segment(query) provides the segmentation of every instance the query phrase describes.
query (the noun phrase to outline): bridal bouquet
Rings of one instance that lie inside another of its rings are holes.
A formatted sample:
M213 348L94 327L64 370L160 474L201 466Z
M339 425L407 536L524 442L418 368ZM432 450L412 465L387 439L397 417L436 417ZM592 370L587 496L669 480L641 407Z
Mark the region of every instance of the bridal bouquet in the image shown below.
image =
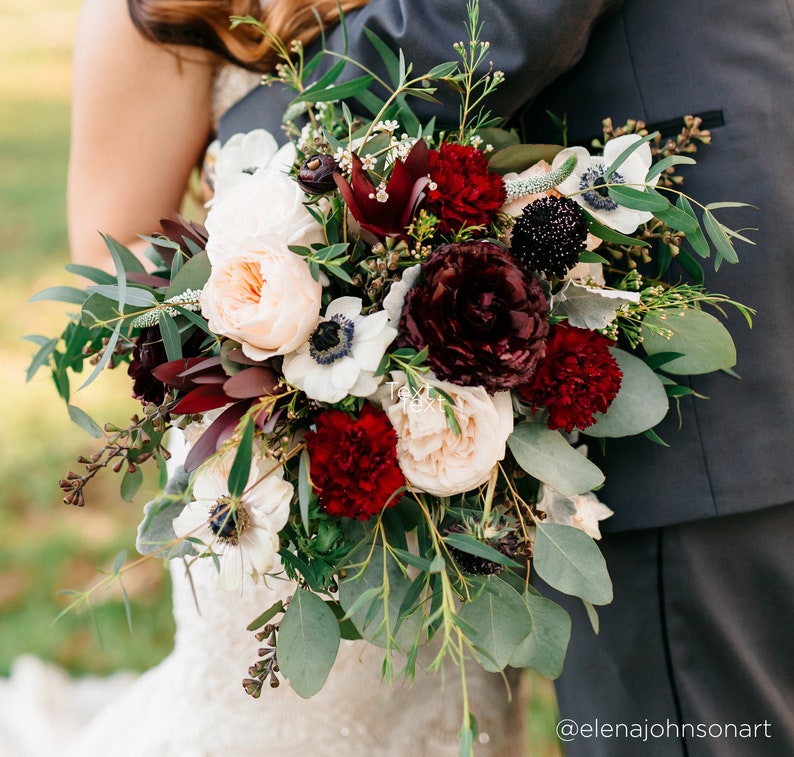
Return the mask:
M301 46L284 47L276 78L295 86L296 100L285 117L286 146L263 130L237 135L212 153L208 178L213 190L205 226L176 218L150 238L150 272L124 247L107 237L116 274L73 265L69 269L93 282L85 289L58 287L39 296L71 301L81 309L59 339L43 339L32 369L50 363L61 395L69 401L68 373L94 363L88 383L104 368L125 363L143 409L127 428L100 427L73 405L74 420L104 438L104 447L61 483L67 503L83 505L85 485L104 467L123 471L122 496L132 497L150 460L165 468L168 428L183 429L191 444L182 472L148 508L139 541L143 552L215 561L220 583L232 590L282 574L296 582L291 599L266 608L249 628L268 643L243 685L254 696L283 677L304 698L321 690L342 638L361 638L384 649L384 677L414 675L419 649L435 638L431 670L448 658L464 673L472 660L490 671L529 666L552 678L561 671L570 629L570 617L532 582L534 574L559 591L580 597L597 625L595 606L611 602L612 587L598 547L599 522L612 513L597 497L605 476L587 456L587 446L614 437L653 433L671 401L690 392L679 376L731 368L736 358L731 337L714 314L729 300L704 289L698 257L735 263L734 233L679 188L676 165L693 162L694 142L708 138L689 120L678 139L665 144L636 123L615 130L607 121L603 150L522 143L483 107L502 75L489 69L475 4L469 6L468 43L455 46L457 60L419 74L372 35L392 79L391 90L378 95L370 74L339 83L344 58L310 85L317 59L305 60ZM432 100L442 85L461 93L460 122L448 129L419 121L410 108L411 96ZM695 283L662 282L673 257L684 263ZM463 753L470 751L477 723L466 710L461 731Z

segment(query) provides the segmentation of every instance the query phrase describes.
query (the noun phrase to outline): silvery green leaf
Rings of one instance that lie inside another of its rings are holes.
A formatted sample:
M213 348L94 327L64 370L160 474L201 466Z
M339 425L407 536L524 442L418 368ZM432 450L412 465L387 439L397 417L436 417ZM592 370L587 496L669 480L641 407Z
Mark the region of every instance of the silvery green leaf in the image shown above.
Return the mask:
M580 597L596 605L602 605L611 602L613 595L612 586L602 554L592 539L580 529L569 526L536 522L536 536L533 549L533 565L538 575L551 586L564 593Z
M165 299L169 299L190 290L201 290L209 278L211 267L206 251L202 251L187 260L173 277L165 295ZM176 256L174 260L181 259L181 256Z
M172 525L173 521L182 511L186 503L185 492L188 485L189 477L183 467L178 467L168 482L162 494L144 505L144 518L138 527L136 547L141 555L153 555L168 559L196 554L189 541L178 541ZM174 544L167 552L163 549L170 544Z
M589 491L601 485L604 481L604 476L598 467L574 449L565 439L560 432L551 430L541 423L526 422L518 425L508 439L508 445L514 457L523 470L567 496L571 496Z
M592 330L603 329L615 319L617 312L630 304L639 302L640 297L638 292L631 292L580 285L569 279L560 291L552 297L552 315L566 317L571 326Z
M690 308L671 309L663 311L664 319L660 313L652 313L644 319L642 328L643 346L646 352L651 355L661 352L679 352L682 356L668 362L663 366L666 372L676 375L695 375L730 368L736 364L736 349L729 332L717 318L701 310ZM668 340L663 334L657 333L659 328L671 331L672 335Z
M307 699L321 690L336 659L340 641L339 624L333 612L319 596L304 589L298 589L293 596L279 628L276 653L279 669L299 696Z
M518 645L527 637L532 627L532 621L526 606L520 594L508 584L494 576L484 579L485 589L474 601L462 603L458 616L473 630L467 637L474 644L479 663L488 671L497 672L506 667Z
M669 401L663 384L658 375L639 358L623 350L613 348L612 353L616 359L623 375L620 390L605 414L595 414L596 422L583 432L592 437L617 437L630 436L641 433L654 426L664 418L669 408Z
M383 591L384 585L383 552L378 544L363 574L352 573L349 577L340 581L339 602L363 637L376 646L383 648L387 646L387 624L384 620L384 608ZM389 584L388 607L388 631L401 649L409 649L417 637L421 619L419 612L400 620L400 609L406 594L411 586L411 582L402 572L394 560L388 557L386 570ZM358 601L361 597L366 597L362 603Z
M511 667L532 668L547 677L553 679L558 677L562 671L564 661L570 636L571 626L570 616L563 608L551 600L526 590L522 596L531 620L531 631L513 652L509 660Z

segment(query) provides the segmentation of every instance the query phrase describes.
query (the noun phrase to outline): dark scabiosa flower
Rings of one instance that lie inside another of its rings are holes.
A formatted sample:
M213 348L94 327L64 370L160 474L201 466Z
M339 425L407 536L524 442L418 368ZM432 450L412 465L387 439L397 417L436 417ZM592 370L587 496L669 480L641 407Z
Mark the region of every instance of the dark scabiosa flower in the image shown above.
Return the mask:
M332 156L323 154L314 154L305 159L299 170L297 181L299 185L308 195L321 195L337 189L334 176L341 172L336 161Z
M427 174L428 152L426 143L420 139L411 149L404 161L396 160L389 180L381 186L376 186L369 177L360 158L354 153L351 158L352 167L350 184L339 174L334 174L334 180L348 208L360 227L381 238L388 237L403 238L408 227L419 205L425 197L425 189L429 181Z
M438 150L432 150L429 155L430 188L428 192L426 208L440 220L438 232L445 235L456 234L463 226L489 226L507 198L502 176L488 170L488 163L483 153L474 147L444 142Z
M588 231L586 218L577 204L566 197L544 196L527 205L513 226L511 241L511 251L528 269L544 273L549 279L553 276L563 277L569 268L577 264L581 252L585 246Z
M572 326L556 325L552 329L546 344L546 356L531 380L526 384L518 387L518 393L531 407L533 412L540 408L546 408L548 412L548 428L553 429L563 429L569 433L575 428L584 430L595 422L594 413L605 413L621 387L622 374L616 360L610 350L613 342L597 332Z
M367 402L357 419L340 410L328 410L317 415L315 430L306 433L306 442L311 461L311 479L321 505L329 514L366 520L383 509L396 503L395 492L404 485L404 478L398 463L396 450L397 436L387 414Z
M408 292L403 309L400 330L404 342L419 350L428 348L428 363L438 378L466 386L483 386L490 394L528 382L544 354L544 343L548 328L548 303L539 282L517 262L507 249L495 243L481 241L445 245L436 250L422 265L422 280Z

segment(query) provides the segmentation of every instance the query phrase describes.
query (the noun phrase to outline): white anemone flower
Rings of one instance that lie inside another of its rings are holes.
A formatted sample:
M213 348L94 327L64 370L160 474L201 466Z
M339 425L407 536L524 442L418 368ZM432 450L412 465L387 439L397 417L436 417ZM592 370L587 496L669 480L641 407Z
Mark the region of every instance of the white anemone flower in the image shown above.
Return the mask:
M382 381L382 377L375 374L388 346L397 336L397 330L389 325L387 311L379 311L365 316L361 315L362 300L354 297L342 297L330 302L323 318L305 343L295 351L285 356L282 371L288 383L304 391L308 397L317 401L329 403L339 402L347 396L367 397L374 393Z
M572 174L558 185L558 190L578 203L604 225L625 234L633 233L638 226L650 220L652 216L651 212L635 210L618 205L608 194L605 184L605 175L609 167L622 152L641 137L633 134L611 139L606 143L603 156L591 156L585 148L579 147L566 148L558 153L552 164L552 170L557 169L570 155L576 155L577 162ZM618 168L609 179L610 183L631 185L637 189L642 189L652 158L650 147L645 143L636 149ZM658 175L647 184L655 186L659 179Z
M240 589L246 577L255 583L278 564L279 533L286 524L294 491L292 485L283 479L283 469L272 461L258 456L253 459L247 484L243 496L235 498L230 495L227 481L236 450L231 449L204 464L197 473L193 486L193 499L173 521L174 531L179 538L191 537L200 541L217 558L219 583L227 590Z

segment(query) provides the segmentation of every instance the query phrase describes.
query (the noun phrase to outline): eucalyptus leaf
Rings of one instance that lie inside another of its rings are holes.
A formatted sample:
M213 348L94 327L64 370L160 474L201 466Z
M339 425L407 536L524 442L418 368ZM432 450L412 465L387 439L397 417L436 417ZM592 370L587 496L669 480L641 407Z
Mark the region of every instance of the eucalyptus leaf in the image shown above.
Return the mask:
M156 305L157 301L153 294L146 289L142 289L137 287L125 287L125 303L130 306L148 308ZM90 287L90 291L115 302L120 302L121 294L121 287L117 284L111 285L95 285Z
M189 498L187 491L190 476L180 465L172 474L160 495L144 504L144 517L137 529L136 548L140 554L157 556L165 560L197 554L189 540L179 540L173 528L173 520L180 515Z
M608 186L608 193L610 198L621 206L635 210L656 213L654 212L663 211L670 207L669 201L664 197L655 192L639 190L632 187L619 184L612 184Z
M543 423L523 422L517 426L508 439L508 445L518 464L529 474L567 496L572 496L590 491L604 482L604 476L598 467L574 449L559 432L548 429Z
M695 164L696 160L690 157L681 155L671 155L660 160L652 165L647 174L645 179L646 183L651 183L653 180L667 169L676 165L685 164Z
M698 223L697 229L686 234L686 238L690 245L697 255L704 259L710 257L710 249L707 241ZM682 194L678 198L675 206L691 217L697 223L697 218L691 204L687 198Z
M360 92L368 90L374 79L372 75L366 75L349 80L341 84L330 86L324 89L316 89L313 87L303 92L296 100L296 102L325 102L342 99L355 96Z
M299 696L309 698L321 690L336 659L340 641L339 625L333 612L320 597L304 589L298 589L293 596L279 628L276 652L279 669Z
M181 294L188 290L202 290L208 279L212 268L206 251L202 251L192 257L185 262L173 278L165 293L165 300Z
M699 228L699 223L685 212L672 205L671 205L664 210L654 212L654 216L671 228L682 231L688 234L697 232Z
M134 498L143 482L143 475L141 467L137 466L132 470L126 470L122 479L120 490L121 497L124 502L131 502Z
M612 352L622 373L621 388L605 414L595 414L596 422L583 432L592 437L620 437L638 434L658 424L665 416L669 408L669 402L663 384L657 375L643 360L623 350L615 348Z
M86 300L88 294L83 290L68 286L53 286L40 291L29 298L28 302L47 301L57 301L80 305Z
M115 282L115 278L110 272L90 266L70 263L65 266L65 270L70 273L80 276L98 284L111 284Z
M571 618L561 606L549 599L528 591L522 594L522 598L527 608L531 621L531 631L513 652L508 662L512 667L531 668L551 679L557 678L562 671L571 631Z
M738 256L729 237L722 226L708 209L703 214L703 226L708 237L711 241L717 251L718 259L715 263L716 268L719 264L719 259L724 259L730 263L738 263Z
M355 574L341 580L339 588L339 601L363 638L382 649L388 646L387 631L384 613L384 569L382 548L377 545L369 562L361 575ZM386 574L388 581L388 633L401 649L409 649L416 639L421 625L421 616L417 613L407 618L400 619L400 609L405 597L411 586L411 581L405 576L392 558L387 557Z
M125 272L147 273L143 264L128 248L121 244L112 237L108 235L102 234L102 237L116 265L116 269L117 279L122 279Z
M467 534L453 532L444 537L444 541L448 546L461 551L490 561L502 565L517 568L521 567L518 563L513 560L489 545L482 542Z
M166 311L161 310L159 316L159 326L162 339L168 361L174 361L182 358L182 347L179 330L173 318Z
M102 438L104 434L102 428L95 422L91 416L80 408L68 403L67 408L70 419L79 427L94 438Z
M526 605L521 596L513 587L493 576L484 579L485 590L472 601L463 603L459 611L459 617L473 629L468 638L474 645L478 661L487 671L498 672L506 667L516 649L531 631L532 621Z
M585 532L570 526L537 522L535 543L533 549L533 566L538 575L549 585L564 593L580 597L596 605L602 605L611 602L613 597L612 586L603 556L594 542Z
M642 329L643 347L650 356L661 352L677 352L682 356L668 362L663 366L666 372L676 375L697 375L733 367L736 362L736 349L730 334L723 324L716 318L710 314L694 308L671 308L659 313L652 313L644 319ZM671 331L673 335L668 339L657 331L661 328Z
M26 380L30 381L35 374L42 366L47 364L51 355L58 344L58 338L53 338L41 343L39 349L32 359L26 373Z
M311 486L309 478L310 466L309 452L305 448L301 453L299 460L298 487L299 510L305 533L309 535L309 508L311 492Z
M635 246L648 247L650 243L623 234L603 224L589 214L585 213L588 223L588 231L600 239L609 243Z
M370 43L374 47L382 61L392 83L395 88L399 87L401 83L400 78L400 65L397 56L390 46L385 42L374 32L365 26L362 30Z
M243 431L228 478L229 492L232 497L239 498L246 489L251 468L252 460L253 441L255 429L255 424L252 418L248 418Z

